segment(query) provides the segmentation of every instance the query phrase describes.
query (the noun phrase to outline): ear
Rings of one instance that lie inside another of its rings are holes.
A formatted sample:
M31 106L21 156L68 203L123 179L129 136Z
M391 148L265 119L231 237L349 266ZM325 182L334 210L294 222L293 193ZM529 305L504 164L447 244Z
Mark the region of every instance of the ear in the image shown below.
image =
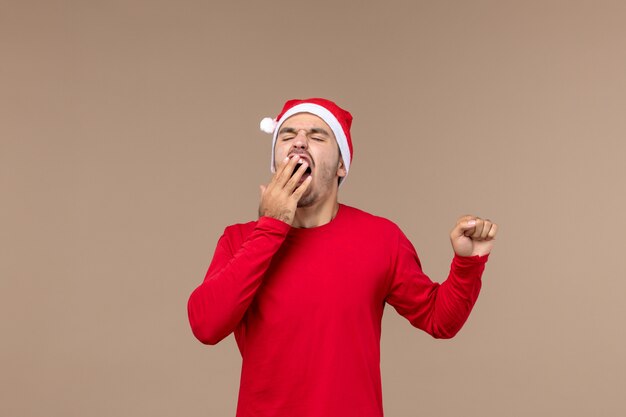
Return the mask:
M346 176L347 174L344 164L343 159L340 155L337 171L337 176L342 178Z

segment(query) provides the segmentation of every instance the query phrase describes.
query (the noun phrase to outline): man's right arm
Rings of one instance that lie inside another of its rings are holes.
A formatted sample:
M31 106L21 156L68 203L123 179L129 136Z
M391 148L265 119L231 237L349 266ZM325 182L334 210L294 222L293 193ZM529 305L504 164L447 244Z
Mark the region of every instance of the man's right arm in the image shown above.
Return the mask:
M219 241L212 261L202 284L193 291L188 302L188 316L193 333L202 343L214 345L230 334L240 322L254 297L270 264L272 258L283 242L290 228L288 224L270 217L260 217L252 232L243 240L233 227L227 228Z
M259 219L253 231L244 238L233 227L227 228L219 241L212 261L203 283L191 295L188 302L188 314L193 333L204 344L216 344L232 332L242 319L258 288L274 254L278 251L288 232L293 221L298 201L311 183L311 176L307 177L299 186L298 183L307 168L306 162L296 169L299 156L295 154L280 163L274 176L267 186L261 186L261 201L259 207Z

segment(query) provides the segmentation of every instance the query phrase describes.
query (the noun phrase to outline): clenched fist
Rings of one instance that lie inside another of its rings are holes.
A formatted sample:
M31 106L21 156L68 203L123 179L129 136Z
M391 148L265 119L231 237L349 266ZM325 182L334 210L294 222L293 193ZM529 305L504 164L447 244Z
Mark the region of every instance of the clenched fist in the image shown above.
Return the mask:
M489 220L470 215L466 215L459 218L456 225L450 235L451 242L455 253L460 256L474 256L476 255L483 256L490 253L494 245L494 240L498 229L498 225Z
M259 207L259 217L266 216L280 220L290 225L293 223L294 217L298 202L309 186L312 179L311 175L307 176L303 182L298 185L301 178L309 165L305 160L294 173L294 170L300 158L296 153L282 161L272 179L270 183L266 186L261 185L261 199Z

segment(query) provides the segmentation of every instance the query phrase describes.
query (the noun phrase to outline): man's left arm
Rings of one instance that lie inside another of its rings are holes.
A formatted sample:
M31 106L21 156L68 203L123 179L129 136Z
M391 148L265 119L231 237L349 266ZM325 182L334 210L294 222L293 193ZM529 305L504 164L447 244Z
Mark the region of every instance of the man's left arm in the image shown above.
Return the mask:
M488 220L484 220L474 216L462 216L449 235L455 253L448 278L441 284L432 281L422 270L420 261L413 246L402 233L399 238L389 291L386 300L390 304L414 326L423 330L437 338L450 338L456 335L466 321L477 299L481 286L481 277L493 245L493 241L497 232L497 225Z

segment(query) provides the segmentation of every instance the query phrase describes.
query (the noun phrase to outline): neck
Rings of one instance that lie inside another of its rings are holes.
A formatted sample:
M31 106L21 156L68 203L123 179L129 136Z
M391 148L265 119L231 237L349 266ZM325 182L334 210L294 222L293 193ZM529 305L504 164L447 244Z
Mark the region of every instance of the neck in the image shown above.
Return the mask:
M336 197L334 199L330 199L326 201L314 204L310 206L297 208L292 226L298 228L311 228L321 226L330 222L336 215L339 208L339 204Z

